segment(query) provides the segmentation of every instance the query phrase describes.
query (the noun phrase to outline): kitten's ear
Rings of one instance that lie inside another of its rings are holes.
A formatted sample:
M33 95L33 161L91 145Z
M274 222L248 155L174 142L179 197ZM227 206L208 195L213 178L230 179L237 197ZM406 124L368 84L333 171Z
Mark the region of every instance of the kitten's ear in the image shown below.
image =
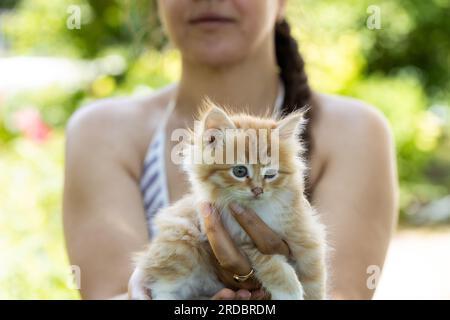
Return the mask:
M217 129L221 130L228 129L234 129L235 125L234 124L225 112L224 110L216 106L212 101L207 98L204 102L204 108L207 110L203 117L203 124L204 130L213 129Z
M277 127L279 130L279 135L280 139L288 139L294 136L300 135L302 132L306 123L304 116L304 114L308 111L302 110L294 112L290 114L278 122Z

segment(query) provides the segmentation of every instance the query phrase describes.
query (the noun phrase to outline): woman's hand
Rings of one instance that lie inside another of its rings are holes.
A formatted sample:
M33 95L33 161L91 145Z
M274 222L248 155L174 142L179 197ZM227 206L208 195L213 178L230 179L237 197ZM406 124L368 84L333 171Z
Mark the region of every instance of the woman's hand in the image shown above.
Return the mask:
M239 249L235 244L221 222L218 212L214 207L207 203L202 203L199 209L203 216L207 235L212 250L211 261L216 268L216 271L219 278L227 288L222 289L211 298L215 300L261 300L269 298L269 294L262 289L260 283L252 277L243 282L235 282L233 275L243 275L247 274L251 271L252 267L248 259ZM273 231L265 224L253 210L249 209L245 209L233 203L230 207L232 213L236 220L242 227L250 237L259 251L264 254L281 254L289 257L290 252L287 244ZM143 287L143 275L139 269L135 269L129 281L128 292L129 299L136 300L151 300L151 293Z
M224 284L227 288L238 290L237 292L231 291L233 293L248 296L252 299L267 299L268 295L261 289L261 285L252 277L243 282L236 282L232 275L245 275L250 273L252 267L248 259L239 249L234 243L222 223L219 215L216 209L208 203L202 203L199 208L204 218L204 222L208 239L213 253L211 261L216 267L218 277ZM270 255L279 254L289 256L290 252L287 243L265 224L253 210L244 208L234 203L230 205L230 211L236 220L253 241L258 250L262 253ZM227 290L225 294L231 294Z
M141 271L136 268L130 278L128 286L128 300L151 300L151 294L150 290L144 288L143 281L143 276ZM212 300L249 300L250 298L255 299L264 299L264 293L262 290L256 291L252 294L247 290L240 290L234 291L230 289L225 288L216 293L212 298Z

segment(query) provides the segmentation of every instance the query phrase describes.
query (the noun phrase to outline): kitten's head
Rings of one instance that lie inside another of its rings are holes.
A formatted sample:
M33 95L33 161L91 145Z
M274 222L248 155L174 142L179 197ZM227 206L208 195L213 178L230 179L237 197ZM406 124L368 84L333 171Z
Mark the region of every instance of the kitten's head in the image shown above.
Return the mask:
M268 117L261 118L244 114L232 114L206 100L192 135L193 140L184 167L189 176L194 192L199 193L203 199L207 199L219 206L225 206L233 200L245 205L255 201L278 200L282 201L295 193L303 193L304 183L303 178L305 167L300 155L303 150L299 136L304 126L303 112L295 112L278 121Z

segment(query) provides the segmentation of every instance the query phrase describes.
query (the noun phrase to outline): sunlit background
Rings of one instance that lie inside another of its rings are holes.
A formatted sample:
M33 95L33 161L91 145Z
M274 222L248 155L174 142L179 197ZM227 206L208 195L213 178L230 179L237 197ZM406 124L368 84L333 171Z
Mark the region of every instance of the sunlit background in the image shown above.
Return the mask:
M78 291L71 287L69 263L65 252L61 219L61 202L64 155L64 129L68 119L77 108L93 100L112 96L146 94L177 79L180 67L179 57L164 37L149 0L0 0L0 299L78 299ZM399 227L390 249L376 298L450 298L450 14L450 0L321 0L289 0L289 19L301 44L311 82L316 90L359 98L379 108L390 121L396 139L401 189ZM381 29L373 29L368 20L378 9L381 15ZM81 9L81 29L73 29L73 13Z

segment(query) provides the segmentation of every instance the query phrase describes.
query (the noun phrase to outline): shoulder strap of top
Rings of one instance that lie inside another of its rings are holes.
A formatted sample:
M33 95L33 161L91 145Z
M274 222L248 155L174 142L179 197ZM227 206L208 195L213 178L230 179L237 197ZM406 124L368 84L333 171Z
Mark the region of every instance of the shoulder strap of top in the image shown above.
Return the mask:
M158 127L156 132L158 133L162 131L165 132L165 130L168 120L174 109L176 104L176 96L173 96L166 106L164 114Z
M285 99L285 87L283 82L280 78L279 82L277 98L276 98L273 110L272 117L272 118L277 119L281 118L281 114L283 103Z
M160 142L160 147L155 150L158 154L158 164L161 175L160 184L161 190L161 194L164 203L163 206L169 206L170 200L166 170L166 127L169 119L176 105L176 93L171 99L167 105L163 118L158 128L155 136Z

